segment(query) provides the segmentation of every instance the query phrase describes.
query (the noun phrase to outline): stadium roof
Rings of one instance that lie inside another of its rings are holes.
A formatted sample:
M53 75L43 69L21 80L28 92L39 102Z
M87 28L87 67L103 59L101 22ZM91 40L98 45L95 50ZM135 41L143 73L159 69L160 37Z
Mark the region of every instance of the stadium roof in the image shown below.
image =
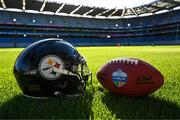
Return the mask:
M50 0L53 2L68 3L66 4L80 5L84 6L97 7L109 9L117 8L118 9L123 9L125 7L129 7L127 8L134 7L135 7L151 3L152 2L157 1L155 0Z
M103 18L116 18L135 17L149 15L157 14L159 13L166 12L178 9L180 8L180 0L149 0L152 2L144 4L141 4L134 6L120 5L120 7L115 6L117 7L111 8L113 7L98 6L88 5L80 3L72 4L74 3L67 2L64 0L0 0L0 9L3 10L21 11L24 12L33 12L45 14L51 14L69 16L84 17Z

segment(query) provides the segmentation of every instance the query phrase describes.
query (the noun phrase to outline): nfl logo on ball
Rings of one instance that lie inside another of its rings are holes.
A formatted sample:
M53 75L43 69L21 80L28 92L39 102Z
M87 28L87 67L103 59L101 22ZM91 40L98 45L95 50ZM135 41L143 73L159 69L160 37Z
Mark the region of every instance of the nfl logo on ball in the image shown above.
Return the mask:
M112 75L112 79L114 84L116 85L114 86L121 87L126 83L128 78L126 73L119 69L120 70L115 71Z

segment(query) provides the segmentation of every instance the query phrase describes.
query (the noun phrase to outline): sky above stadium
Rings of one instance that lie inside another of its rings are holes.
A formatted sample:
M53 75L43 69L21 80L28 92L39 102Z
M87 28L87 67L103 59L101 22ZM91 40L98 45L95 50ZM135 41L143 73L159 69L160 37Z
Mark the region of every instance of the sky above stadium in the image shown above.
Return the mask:
M114 8L122 8L127 7L127 8L140 6L143 5L148 4L157 0L48 0L50 1L64 3L77 5L81 5L95 7L103 7L111 9Z

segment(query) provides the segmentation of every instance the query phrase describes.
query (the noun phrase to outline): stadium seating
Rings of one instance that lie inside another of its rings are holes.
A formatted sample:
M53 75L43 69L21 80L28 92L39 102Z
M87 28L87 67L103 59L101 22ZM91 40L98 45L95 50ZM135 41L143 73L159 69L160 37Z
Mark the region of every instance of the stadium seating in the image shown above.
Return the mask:
M103 19L91 18L75 17L65 16L51 15L47 15L36 13L1 11L0 22L0 47L24 47L34 42L44 38L50 38L55 37L62 38L68 41L77 46L113 46L118 44L123 45L153 45L180 44L179 32L180 24L180 10L179 10L169 12L150 16L118 19ZM37 10L35 6L33 10ZM54 4L52 3L46 3L49 4Z

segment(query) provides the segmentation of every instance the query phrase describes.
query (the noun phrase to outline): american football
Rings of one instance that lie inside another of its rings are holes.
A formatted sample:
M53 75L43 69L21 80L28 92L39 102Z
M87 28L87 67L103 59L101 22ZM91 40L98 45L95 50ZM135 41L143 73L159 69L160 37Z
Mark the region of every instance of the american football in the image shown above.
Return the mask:
M110 61L101 68L97 73L97 78L99 82L100 82L102 86L111 92L117 94L117 95L134 96L144 96L152 93L159 89L163 84L164 83L164 79L162 75L156 68L144 61L133 58L120 58L118 59L114 59Z

